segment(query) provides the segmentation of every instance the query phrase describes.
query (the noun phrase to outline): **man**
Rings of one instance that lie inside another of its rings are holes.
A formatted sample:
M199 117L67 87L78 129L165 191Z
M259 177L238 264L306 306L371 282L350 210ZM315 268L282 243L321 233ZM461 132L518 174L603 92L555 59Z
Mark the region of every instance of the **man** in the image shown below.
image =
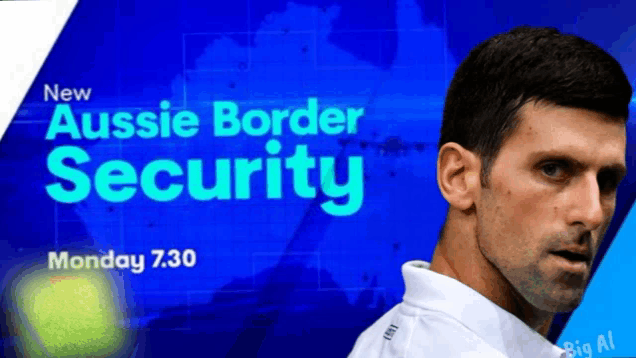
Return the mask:
M619 63L600 48L578 37L559 33L556 29L519 27L506 33L494 36L473 49L457 70L448 90L444 109L437 165L437 180L440 191L449 204L448 214L431 262L409 261L402 268L406 289L404 299L360 335L349 358L408 357L566 357L566 352L545 339L555 313L574 310L580 303L589 279L591 265L614 213L617 186L625 175L626 124L632 89Z

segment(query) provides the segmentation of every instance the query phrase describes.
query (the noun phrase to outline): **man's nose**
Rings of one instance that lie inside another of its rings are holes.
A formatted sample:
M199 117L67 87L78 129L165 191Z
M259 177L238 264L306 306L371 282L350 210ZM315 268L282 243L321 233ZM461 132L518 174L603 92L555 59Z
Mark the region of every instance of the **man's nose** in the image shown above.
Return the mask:
M581 222L587 230L595 230L603 223L604 219L603 200L597 179L595 175L588 175L580 180L577 184L572 194L572 207L570 219L571 223Z

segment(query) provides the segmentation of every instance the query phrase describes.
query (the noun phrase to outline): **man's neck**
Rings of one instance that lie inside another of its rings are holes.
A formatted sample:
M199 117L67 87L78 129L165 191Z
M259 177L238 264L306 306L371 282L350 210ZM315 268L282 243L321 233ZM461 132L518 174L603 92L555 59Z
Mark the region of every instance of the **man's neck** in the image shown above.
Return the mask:
M484 257L479 250L470 223L455 224L447 225L444 234L435 250L430 266L430 270L455 279L472 288L502 308L514 315L543 336L547 336L554 317L554 314L537 309L521 296L495 266Z

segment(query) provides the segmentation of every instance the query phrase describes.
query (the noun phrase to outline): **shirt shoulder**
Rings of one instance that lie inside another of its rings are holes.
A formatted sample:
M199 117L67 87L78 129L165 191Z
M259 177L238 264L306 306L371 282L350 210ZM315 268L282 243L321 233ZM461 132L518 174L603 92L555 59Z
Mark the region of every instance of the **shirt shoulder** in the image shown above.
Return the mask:
M469 358L506 358L505 355L495 349L460 323L443 313L416 308L402 302L387 312L358 337L348 358L424 358L428 357Z

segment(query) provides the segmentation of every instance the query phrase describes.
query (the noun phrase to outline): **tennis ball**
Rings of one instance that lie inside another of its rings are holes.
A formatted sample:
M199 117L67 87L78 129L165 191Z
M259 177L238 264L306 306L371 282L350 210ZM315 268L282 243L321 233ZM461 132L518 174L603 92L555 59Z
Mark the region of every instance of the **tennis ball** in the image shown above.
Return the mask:
M96 273L82 272L74 272L66 276L40 275L28 278L28 282L22 285L18 296L18 307L25 322L21 322L19 330L23 339L23 347L29 356L80 357L106 357L119 349L125 337L122 329L118 327L119 314L115 299L105 278Z

